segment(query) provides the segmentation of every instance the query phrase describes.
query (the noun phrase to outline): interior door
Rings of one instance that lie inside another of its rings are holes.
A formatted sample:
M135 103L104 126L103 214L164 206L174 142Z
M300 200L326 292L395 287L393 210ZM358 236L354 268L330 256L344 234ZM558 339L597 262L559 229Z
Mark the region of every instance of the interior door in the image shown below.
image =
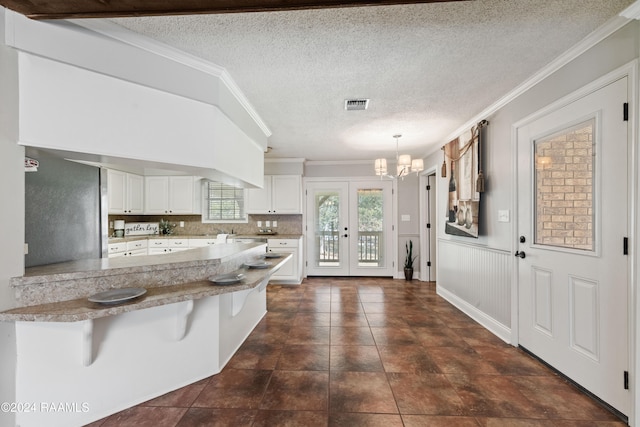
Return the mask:
M393 248L392 187L392 181L371 180L350 182L308 182L306 195L307 215L307 275L332 276L393 276L394 264Z
M624 77L517 128L518 206L518 258L519 340L521 345L624 414L629 415L630 400L629 391L624 389L624 372L628 370L628 257L623 254L623 244L628 231L628 129L622 113L628 95L627 78Z
M426 267L427 271L427 281L435 282L437 280L436 271L436 258L437 254L436 247L436 195L436 178L435 174L432 174L427 177L427 205L426 209L427 213L427 243L427 263Z

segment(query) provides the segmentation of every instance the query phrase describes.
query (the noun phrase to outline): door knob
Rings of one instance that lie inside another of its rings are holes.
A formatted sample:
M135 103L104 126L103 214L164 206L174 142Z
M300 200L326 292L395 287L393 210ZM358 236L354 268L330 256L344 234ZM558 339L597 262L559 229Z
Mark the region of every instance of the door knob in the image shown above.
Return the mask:
M523 260L526 256L526 255L524 251L516 251L515 256L518 257L522 258Z

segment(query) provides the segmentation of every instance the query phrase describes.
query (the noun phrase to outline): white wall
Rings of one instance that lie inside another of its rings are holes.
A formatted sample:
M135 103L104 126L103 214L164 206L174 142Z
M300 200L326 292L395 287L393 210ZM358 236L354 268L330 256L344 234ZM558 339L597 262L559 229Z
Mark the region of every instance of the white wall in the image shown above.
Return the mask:
M483 166L486 182L486 192L482 194L481 209L482 220L479 239L472 239L444 234L443 212L438 212L438 254L446 252L448 256L469 259L483 259L500 253L511 258L516 244L516 237L513 227L513 184L511 126L517 121L605 74L638 58L640 26L637 21L633 21L597 44L489 116L479 118L489 120L486 132ZM451 268L442 264L445 260L439 255L438 262L438 286L451 301L491 329L502 336L511 328L510 283L503 283L501 290L494 287L495 283L511 273L500 270L501 260L492 266L478 265L478 273L484 280L471 282L465 281L465 268ZM447 196L447 179L441 178L439 172L437 176L438 194L438 207L446 206ZM442 152L438 150L426 159L425 165L440 165L442 161ZM511 223L498 223L498 209L511 211Z
M0 197L3 207L0 211L0 233L3 249L0 258L0 311L13 307L15 303L12 291L9 286L9 278L23 275L24 258L23 253L24 231L24 149L16 144L18 130L17 126L18 102L17 84L18 78L17 53L5 46L3 40L4 30L3 21L4 9L0 8ZM0 323L0 402L15 402L15 373L16 359L15 326L10 323ZM0 425L14 425L15 417L10 413L0 412Z

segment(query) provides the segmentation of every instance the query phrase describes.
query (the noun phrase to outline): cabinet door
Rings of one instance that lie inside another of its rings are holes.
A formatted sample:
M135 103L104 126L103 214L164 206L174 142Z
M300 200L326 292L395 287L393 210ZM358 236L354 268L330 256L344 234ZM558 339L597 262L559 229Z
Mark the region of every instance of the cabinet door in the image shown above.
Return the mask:
M144 194L145 206L144 210L145 214L167 214L169 209L168 208L169 181L167 176L153 176L149 177L145 177L145 190Z
M301 176L280 176L276 175L272 177L272 186L271 213L284 214L302 214L301 180Z
M126 173L120 171L108 169L107 172L107 182L108 204L108 214L121 214L125 213L126 205Z
M276 281L294 281L298 280L298 271L297 267L298 261L298 248L275 248L274 252L280 253L286 256L293 254L292 258L285 263L271 278L271 280Z
M127 201L126 208L127 213L134 214L144 214L144 177L137 175L127 173L126 197Z
M249 189L247 193L246 212L250 214L260 214L271 213L271 195L272 183L271 176L264 176L264 188L260 189Z
M168 190L169 198L169 214L189 214L193 213L193 202L194 192L193 177L191 176L171 176L169 179L169 186Z

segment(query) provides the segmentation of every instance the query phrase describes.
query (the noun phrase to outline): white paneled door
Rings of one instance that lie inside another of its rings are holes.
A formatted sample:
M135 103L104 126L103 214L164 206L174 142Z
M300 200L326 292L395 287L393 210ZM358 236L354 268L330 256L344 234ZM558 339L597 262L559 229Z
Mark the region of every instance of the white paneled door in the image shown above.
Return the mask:
M393 276L394 266L392 224L392 181L383 180L363 181L307 182L306 188L307 236L307 275L334 276Z
M539 357L622 413L628 415L630 406L629 390L625 390L624 379L629 366L628 309L628 256L623 254L629 227L628 204L628 122L624 120L623 112L628 96L628 78L624 77L574 98L570 103L558 106L517 127L518 211L518 248L515 254L518 258L519 344Z

